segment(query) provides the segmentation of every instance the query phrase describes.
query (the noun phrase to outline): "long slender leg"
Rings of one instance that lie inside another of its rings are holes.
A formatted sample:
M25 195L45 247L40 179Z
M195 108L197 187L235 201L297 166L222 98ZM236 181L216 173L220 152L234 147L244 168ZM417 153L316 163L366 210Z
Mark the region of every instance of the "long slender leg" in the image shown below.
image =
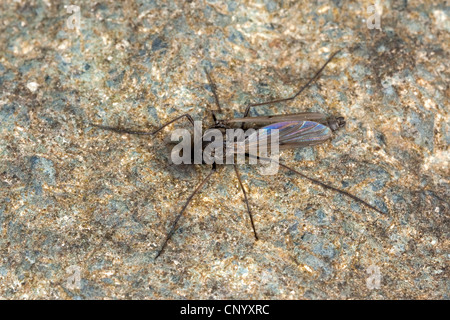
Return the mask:
M244 114L244 117L247 117L249 113L251 107L261 106L271 104L288 101L295 99L301 93L314 81L316 80L327 65L340 51L341 50L338 50L331 55L325 63L308 82L303 86L299 89L299 91L292 96L287 98L279 99L261 103L257 103L251 104L248 105Z
M166 237L166 238L161 248L155 257L156 260L161 254L164 250L166 246L168 241L169 241L176 229L177 224L179 220L189 204L193 197L203 188L204 184L208 181L211 176L216 170L215 165L212 170L210 172L197 187L187 200L181 210L178 214L169 232Z
M279 162L279 165L287 169L316 184L326 189L332 190L347 196L358 202L359 202L381 214L386 214L365 201L355 196L344 190L339 189L324 183L320 181L313 178L309 177L302 173L284 164Z
M154 135L162 130L162 129L176 121L184 117L185 117L189 120L192 125L194 125L194 121L192 117L188 114L184 114L180 116L179 116L165 124L160 127L154 131L153 132L139 131L130 130L107 126L99 125L91 123L89 124L91 125L98 128L113 131L119 133L135 134L140 135Z
M254 223L248 200L247 195L241 180L237 165L235 164L234 163L234 167L239 183L244 195L244 198L251 223L253 230L256 241L258 238L254 224Z
M222 112L221 106L220 104L216 90L217 88L215 84L207 70L205 66L204 70L207 76L209 84L212 90L214 96L215 102L219 112Z
M250 154L246 154L246 156L255 158L255 157L259 160L273 161L286 169L287 169L316 184L326 189L332 190L347 196L358 202L379 213L384 215L385 213L363 200L352 194L344 190L339 189L315 179L308 176L282 163L278 161L272 159L264 158Z

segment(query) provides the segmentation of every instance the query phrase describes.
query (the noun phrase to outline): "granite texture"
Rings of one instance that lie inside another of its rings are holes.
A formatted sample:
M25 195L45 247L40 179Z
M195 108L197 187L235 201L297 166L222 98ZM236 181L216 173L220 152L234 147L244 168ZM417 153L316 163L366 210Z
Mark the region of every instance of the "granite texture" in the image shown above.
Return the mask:
M223 1L0 1L0 299L360 299L449 299L449 145L450 140L449 81L450 8L442 1L382 1L381 30L367 28L371 1ZM342 49L315 84L294 101L256 110L253 115L315 111L346 117L347 127L335 133L333 140L317 147L282 152L286 163L311 176L357 195L386 213L379 214L342 195L325 190L282 169L277 176L261 176L253 165L240 166L260 240L254 239L233 167L222 166L187 210L165 252L156 262L154 257L184 200L210 169L206 166L175 167L168 162L170 132L174 127L188 128L188 121L181 121L154 138L118 134L93 128L90 123L149 130L185 112L210 126L210 109L215 108L213 97L202 67L210 69L225 111L219 118L242 116L246 104L291 95L338 49ZM80 6L80 28L69 29L73 13L67 13L70 4ZM379 288L373 286L373 268L379 268L381 279ZM68 281L77 268L81 281Z

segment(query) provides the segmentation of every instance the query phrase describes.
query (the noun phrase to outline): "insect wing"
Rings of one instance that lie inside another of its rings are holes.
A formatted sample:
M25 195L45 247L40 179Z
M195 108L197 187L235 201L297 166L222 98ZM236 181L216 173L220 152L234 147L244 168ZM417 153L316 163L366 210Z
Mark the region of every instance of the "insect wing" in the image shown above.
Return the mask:
M248 136L245 142L245 148L248 152L249 149L258 147L261 145L267 145L269 148L274 138L274 129L278 130L279 139L278 140L280 150L292 148L316 145L322 143L331 138L332 132L330 128L322 124L310 121L286 121L284 122L278 122L262 128L256 132Z

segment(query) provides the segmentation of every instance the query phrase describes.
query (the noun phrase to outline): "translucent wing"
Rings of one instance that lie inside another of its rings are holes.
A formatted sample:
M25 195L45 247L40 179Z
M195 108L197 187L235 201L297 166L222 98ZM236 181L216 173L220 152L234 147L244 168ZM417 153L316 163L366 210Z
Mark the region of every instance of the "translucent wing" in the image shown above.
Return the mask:
M330 128L322 124L310 121L285 121L271 124L260 129L256 132L248 136L245 141L245 149L247 153L252 148L258 147L261 145L266 145L268 149L269 149L273 139L274 133L273 129L278 129L279 139L279 150L316 145L322 143L331 138L332 132Z

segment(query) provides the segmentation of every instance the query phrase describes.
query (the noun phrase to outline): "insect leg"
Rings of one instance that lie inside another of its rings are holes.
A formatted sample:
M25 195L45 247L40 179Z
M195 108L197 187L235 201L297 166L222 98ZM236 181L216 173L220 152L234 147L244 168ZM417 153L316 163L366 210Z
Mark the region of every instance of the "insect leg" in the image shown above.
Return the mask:
M136 131L127 129L123 129L115 127L106 126L90 123L90 125L101 129L113 131L119 133L133 134L142 135L153 135L161 131L162 129L176 121L184 117L185 117L189 120L192 125L194 125L194 121L192 117L188 114L184 114L180 116L179 116L165 124L160 127L154 131L153 132L141 131Z
M324 64L308 82L303 86L299 89L299 91L292 96L287 98L274 100L266 102L260 103L249 104L246 109L243 117L247 117L249 114L251 106L252 107L267 105L282 102L294 100L297 96L307 88L312 82L316 80L327 65L340 51L340 49L332 54Z
M246 204L247 209L250 219L254 234L256 240L258 240L258 238L254 224L254 223L248 200L247 195L241 180L237 165L235 164L234 163L234 167L239 183L244 195L244 199Z
M204 68L204 72L206 73L209 84L212 90L212 91L215 101L217 107L219 112L222 112L221 106L218 98L217 91L216 93L217 88L213 80L207 70L205 66ZM215 114L214 111L211 110L214 122L216 122L217 119Z
M362 203L363 204L369 208L381 214L385 214L385 213L363 200L352 194L344 190L339 189L324 183L320 181L310 177L280 162L278 162L279 165L285 168L318 185L326 189L332 190L347 196L358 202Z
M273 161L286 169L293 172L310 181L326 189L332 190L347 196L373 210L379 213L384 215L385 213L358 197L346 191L332 186L310 177L278 161L276 161L272 159L264 158L250 154L246 154L247 157L251 157L256 158L259 160Z
M194 191L188 198L181 210L178 214L168 234L167 235L165 240L161 248L155 257L156 260L161 254L164 250L168 242L172 236L176 229L177 224L179 220L189 204L193 197L203 188L204 184L208 181L211 176L216 170L215 165L212 170L210 172L197 187Z

